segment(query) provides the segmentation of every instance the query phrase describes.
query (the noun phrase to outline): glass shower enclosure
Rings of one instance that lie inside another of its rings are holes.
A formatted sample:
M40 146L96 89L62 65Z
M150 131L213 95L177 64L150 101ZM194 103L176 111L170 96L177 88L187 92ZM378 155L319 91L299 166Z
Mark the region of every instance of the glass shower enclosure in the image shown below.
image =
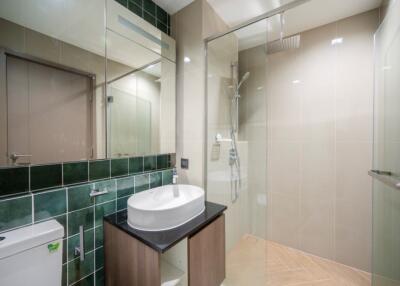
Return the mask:
M373 169L370 173L374 179L373 184L373 247L372 282L373 286L400 286L400 114L399 110L400 102L400 1L393 1L393 5L389 9L384 21L380 26L375 35L375 87L374 110L374 148Z
M313 261L307 266L323 269L324 279L334 273L337 285L347 285L351 279L355 285L400 286L400 80L400 2L395 0L383 23L379 24L379 13L377 9L298 33L287 32L286 27L294 27L300 13L307 13L306 5L284 9L234 30L206 40L206 119L206 179L207 200L227 205L226 218L226 279L223 285L264 285L275 282L279 259L287 259L287 263L295 266L306 252L306 259L299 264ZM365 110L356 109L361 105L365 106ZM374 119L372 136L372 112ZM356 73L359 78L351 78Z

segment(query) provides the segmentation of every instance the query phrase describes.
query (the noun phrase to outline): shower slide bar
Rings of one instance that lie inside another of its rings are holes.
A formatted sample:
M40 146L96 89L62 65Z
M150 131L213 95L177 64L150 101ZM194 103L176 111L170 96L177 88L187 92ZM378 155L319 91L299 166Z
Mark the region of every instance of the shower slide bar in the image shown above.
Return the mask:
M387 185L396 189L400 190L400 177L396 176L396 175L389 171L371 170L368 173L370 176Z

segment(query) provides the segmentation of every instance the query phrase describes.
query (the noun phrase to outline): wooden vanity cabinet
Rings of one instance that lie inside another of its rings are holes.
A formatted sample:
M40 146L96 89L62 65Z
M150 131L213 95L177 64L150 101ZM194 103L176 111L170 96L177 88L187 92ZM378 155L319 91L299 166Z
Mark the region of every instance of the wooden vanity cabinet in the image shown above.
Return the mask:
M105 266L105 286L161 286L161 253L110 223L105 220L104 224ZM221 284L225 278L225 218L223 213L201 229L187 236L188 240L188 286L217 286Z

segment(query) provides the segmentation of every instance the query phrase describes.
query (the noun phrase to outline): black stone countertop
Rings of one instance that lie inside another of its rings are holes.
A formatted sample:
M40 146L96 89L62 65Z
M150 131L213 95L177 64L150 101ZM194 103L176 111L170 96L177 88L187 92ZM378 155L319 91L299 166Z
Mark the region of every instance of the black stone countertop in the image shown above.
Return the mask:
M206 201L205 204L205 211L185 224L173 229L161 231L144 231L132 228L127 224L127 210L121 211L104 217L104 220L147 245L157 251L163 253L183 239L194 234L210 223L224 212L227 208L226 206Z

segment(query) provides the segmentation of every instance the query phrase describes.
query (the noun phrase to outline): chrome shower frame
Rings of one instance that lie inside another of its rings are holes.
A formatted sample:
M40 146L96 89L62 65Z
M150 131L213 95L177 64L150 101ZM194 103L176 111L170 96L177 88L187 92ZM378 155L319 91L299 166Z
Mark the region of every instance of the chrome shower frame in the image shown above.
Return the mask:
M272 17L276 15L283 14L284 12L292 9L311 1L312 0L295 0L291 2L269 11L256 17L246 21L243 23L235 26L224 31L210 36L204 39L203 43L204 59L204 100L205 107L204 118L204 128L203 132L204 136L203 151L203 184L205 191L205 196L207 200L207 171L208 167L207 163L208 157L208 96L208 55L207 51L208 47L208 43L214 40L224 36L231 33L235 31L246 27L255 23Z

